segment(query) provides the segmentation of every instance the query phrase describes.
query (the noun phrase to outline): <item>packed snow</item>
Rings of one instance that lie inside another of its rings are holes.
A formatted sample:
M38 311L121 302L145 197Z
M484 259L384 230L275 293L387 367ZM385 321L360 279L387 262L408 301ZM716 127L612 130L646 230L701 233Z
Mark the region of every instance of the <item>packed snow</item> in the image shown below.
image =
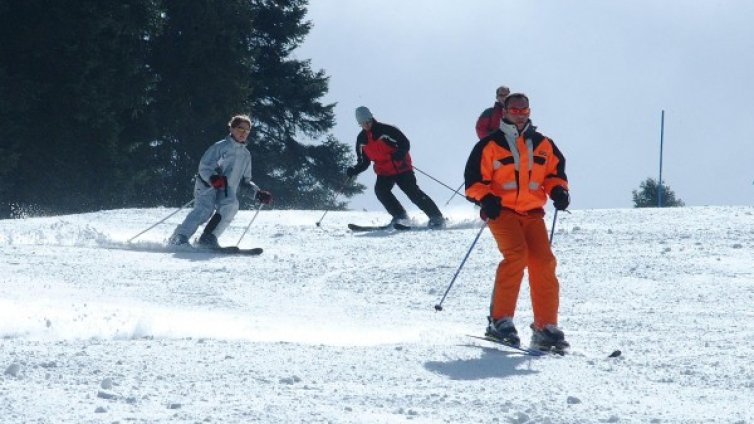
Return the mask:
M166 249L164 242L188 211L182 211L128 244L128 239L174 211L170 209L130 209L64 216L0 220L0 423L74 423L127 422L216 423L276 422L391 423L478 422L521 423L753 423L754 419L754 207L694 207L663 209L580 210L558 214L553 242L561 285L560 324L573 348L569 355L533 357L466 336L483 334L498 253L489 232L485 229L443 303L442 313L434 310L482 225L473 206L458 204L446 210L448 229L351 233L346 223L381 224L390 220L384 212L328 212L319 227L315 225L325 211L262 211L239 245L266 249L258 258ZM532 315L527 283L523 284L515 321L526 344ZM235 246L255 212L243 210L219 242ZM427 218L413 210L413 223L422 228ZM623 352L618 358L607 358L616 348Z

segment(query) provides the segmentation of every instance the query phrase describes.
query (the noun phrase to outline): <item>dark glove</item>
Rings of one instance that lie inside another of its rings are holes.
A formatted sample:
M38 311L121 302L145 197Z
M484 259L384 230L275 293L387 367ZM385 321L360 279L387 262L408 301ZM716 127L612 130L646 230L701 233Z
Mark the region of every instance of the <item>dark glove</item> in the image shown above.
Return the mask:
M227 183L227 177L218 175L212 175L210 178L210 183L214 188L218 189L226 187Z
M558 210L566 210L570 203L570 198L568 190L561 186L556 186L551 190L550 197L553 202L553 206Z
M392 160L396 161L400 161L404 159L406 155L407 151L397 150L393 152L391 156Z
M261 203L265 204L269 204L271 203L273 199L272 194L268 191L263 190L259 190L256 194L256 199L260 201Z
M480 201L481 207L480 216L483 220L492 219L496 219L500 214L502 210L501 202L500 198L492 194L488 194Z
M353 178L359 174L355 166L351 166L346 169L346 174L348 178Z

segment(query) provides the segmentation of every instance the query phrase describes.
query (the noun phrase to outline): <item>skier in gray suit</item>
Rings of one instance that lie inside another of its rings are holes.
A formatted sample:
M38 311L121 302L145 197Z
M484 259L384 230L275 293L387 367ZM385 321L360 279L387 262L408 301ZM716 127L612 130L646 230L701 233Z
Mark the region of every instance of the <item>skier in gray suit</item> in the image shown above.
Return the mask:
M202 247L219 248L218 238L230 224L239 209L237 193L242 182L256 192L255 197L264 204L269 204L272 200L271 193L260 189L251 179L251 155L246 146L246 141L251 129L251 121L248 115L235 115L228 124L230 133L223 139L210 146L201 158L195 182L194 193L195 202L193 209L176 229L168 242L174 245L187 244L200 225L209 220L197 243Z

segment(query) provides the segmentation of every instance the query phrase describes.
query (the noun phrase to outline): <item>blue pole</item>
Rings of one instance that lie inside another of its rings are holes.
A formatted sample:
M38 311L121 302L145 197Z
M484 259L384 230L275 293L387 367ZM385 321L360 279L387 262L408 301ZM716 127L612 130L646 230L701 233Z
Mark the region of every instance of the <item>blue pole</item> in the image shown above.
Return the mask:
M662 208L663 204L663 187L662 172L663 154L664 132L664 119L665 113L662 109L661 116L661 122L660 145L660 153L659 168L658 193L658 207Z
M435 311L442 311L443 309L442 305L448 293L452 287L454 283L465 263L473 249L487 225L487 221L485 219L485 223L480 229L471 245L461 263L454 275L442 298L439 303L435 305Z

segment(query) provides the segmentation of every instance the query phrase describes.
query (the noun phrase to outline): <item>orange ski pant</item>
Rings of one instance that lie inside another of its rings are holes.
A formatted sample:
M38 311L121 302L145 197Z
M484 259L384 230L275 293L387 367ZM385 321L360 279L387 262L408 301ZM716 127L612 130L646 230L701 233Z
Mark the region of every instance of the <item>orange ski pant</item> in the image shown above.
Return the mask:
M559 283L555 273L557 261L550 247L547 231L542 214L521 215L509 210L503 210L498 218L487 222L503 257L497 268L494 289L492 295L490 316L494 319L505 317L513 317L525 268L528 268L530 289L534 320L534 326L539 329L550 324L557 325L559 302Z

